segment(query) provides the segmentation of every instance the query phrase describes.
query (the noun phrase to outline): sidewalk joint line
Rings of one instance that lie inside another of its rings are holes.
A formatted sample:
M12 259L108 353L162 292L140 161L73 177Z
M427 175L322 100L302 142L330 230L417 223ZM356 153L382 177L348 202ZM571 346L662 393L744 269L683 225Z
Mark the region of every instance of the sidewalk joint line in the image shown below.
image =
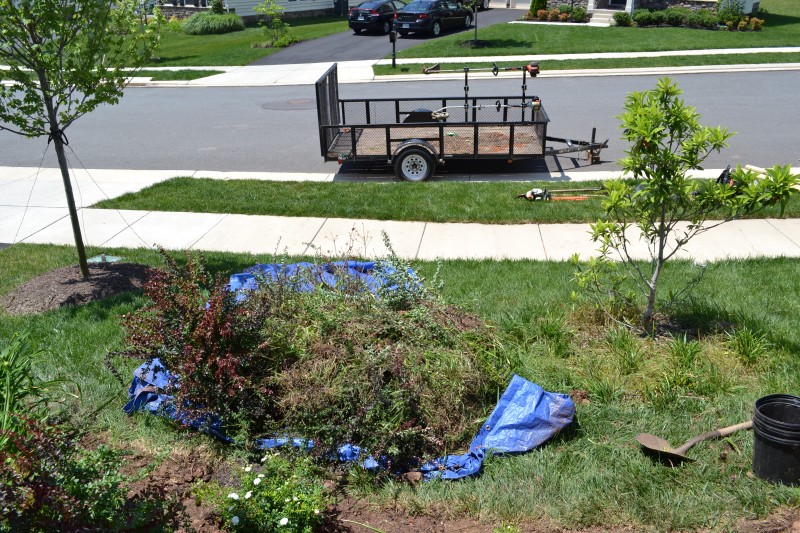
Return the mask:
M224 213L222 217L207 230L191 244L187 249L194 249L194 246L214 229L218 225L225 219L230 216L230 214Z

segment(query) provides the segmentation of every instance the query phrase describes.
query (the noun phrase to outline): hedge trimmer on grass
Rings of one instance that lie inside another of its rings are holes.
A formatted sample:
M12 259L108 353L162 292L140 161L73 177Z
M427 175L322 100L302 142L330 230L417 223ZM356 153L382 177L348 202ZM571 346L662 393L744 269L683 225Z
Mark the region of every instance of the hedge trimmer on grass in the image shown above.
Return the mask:
M600 196L605 194L606 188L602 187L578 189L565 189L553 190L534 188L522 194L518 194L515 198L523 198L529 201L581 201L586 200L591 196ZM576 196L575 193L585 193Z

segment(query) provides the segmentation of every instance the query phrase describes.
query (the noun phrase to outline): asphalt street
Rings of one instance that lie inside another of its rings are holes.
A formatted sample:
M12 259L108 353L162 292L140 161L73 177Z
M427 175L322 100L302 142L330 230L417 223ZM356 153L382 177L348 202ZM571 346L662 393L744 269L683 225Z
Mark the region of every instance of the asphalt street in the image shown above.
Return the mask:
M373 32L363 32L357 35L350 30L318 39L298 43L276 53L252 63L254 65L275 65L315 63L323 61L350 61L376 59L391 56L392 46L388 36ZM521 19L527 9L509 9L500 7L478 12L477 23L479 29L492 24L503 23ZM425 35L418 35L412 34L406 37L398 37L395 50L400 51L417 45L432 37ZM460 33L465 33L465 40L471 38L476 23L473 23L473 27L469 29L448 30L442 36ZM498 3L502 0L493 0L493 3Z
M382 170L364 171L324 161L320 154L316 107L312 85L238 88L129 88L117 106L104 106L82 118L67 130L74 167L103 168L340 173L359 178L387 177ZM688 103L696 106L705 125L721 125L736 133L728 149L707 159L706 168L723 168L728 164L752 164L764 167L779 163L797 166L800 155L800 108L797 104L798 71L760 73L699 74L674 76ZM652 88L658 79L653 76L577 78L540 78L528 80L528 94L539 95L551 120L547 132L550 136L583 139L590 137L592 127L596 127L598 139L609 139L609 149L602 151L603 164L589 167L585 161L563 157L525 163L485 163L487 172L518 173L542 169L543 162L551 170L579 168L587 170L616 170L626 147L620 139L619 122L615 117L621 113L627 92ZM350 84L340 87L340 98L463 95L463 81L427 81ZM28 139L4 132L0 133L0 165L57 167L52 149L43 154L47 145L45 138ZM519 96L521 80L494 78L470 81L470 96ZM458 172L458 166L440 167L439 172Z

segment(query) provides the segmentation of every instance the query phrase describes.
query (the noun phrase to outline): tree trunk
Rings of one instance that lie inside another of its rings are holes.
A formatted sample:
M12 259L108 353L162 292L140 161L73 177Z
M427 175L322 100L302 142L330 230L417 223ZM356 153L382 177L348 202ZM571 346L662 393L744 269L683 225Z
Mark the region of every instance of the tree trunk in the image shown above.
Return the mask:
M68 206L69 213L79 260L79 264L82 276L86 279L90 277L79 221L73 195L70 179L68 166L64 150L63 140L60 134L56 134L52 137L61 173Z

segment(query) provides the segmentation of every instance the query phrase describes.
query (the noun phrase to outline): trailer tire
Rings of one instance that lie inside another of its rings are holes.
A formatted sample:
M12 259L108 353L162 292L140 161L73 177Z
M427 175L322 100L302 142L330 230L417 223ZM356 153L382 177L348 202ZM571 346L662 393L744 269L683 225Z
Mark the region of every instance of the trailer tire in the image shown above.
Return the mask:
M401 153L395 160L394 167L396 176L407 181L418 182L425 181L433 174L435 167L435 162L433 156L426 150L419 148L409 148Z

